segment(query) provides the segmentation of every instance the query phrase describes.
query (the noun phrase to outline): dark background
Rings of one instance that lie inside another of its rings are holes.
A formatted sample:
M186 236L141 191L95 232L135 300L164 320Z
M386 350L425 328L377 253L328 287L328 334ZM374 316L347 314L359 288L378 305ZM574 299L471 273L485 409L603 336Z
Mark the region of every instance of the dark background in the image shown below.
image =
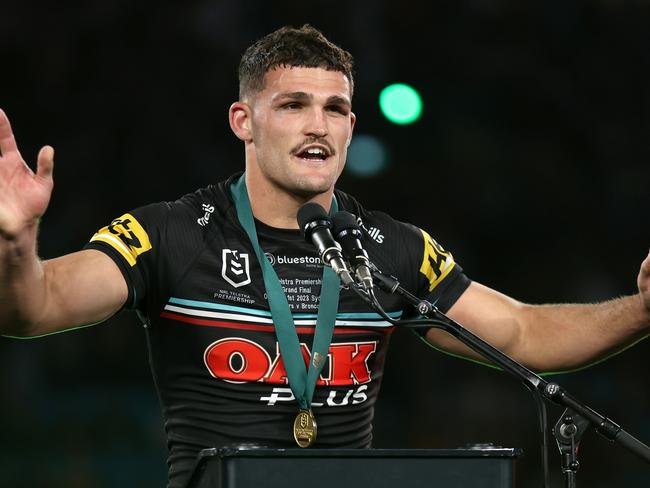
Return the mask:
M334 2L211 1L156 4L111 0L52 2L4 2L0 11L0 105L10 117L24 158L32 163L40 146L47 143L56 148L54 197L41 225L40 256L48 258L80 249L96 230L129 209L152 201L171 200L243 168L243 148L227 126L227 108L237 97L236 68L242 52L253 41L281 25L310 22L356 56L356 132L381 138L389 150L391 167L370 181L344 173L339 187L356 195L369 208L378 208L423 227L452 252L472 278L519 299L535 303L600 300L635 292L638 268L650 245L648 218L649 149L650 7L643 1L525 2L499 0L459 2L380 1ZM31 341L0 339L0 485L16 487L163 487L166 471L161 418L147 363L144 335L134 315L123 314L102 325ZM377 408L374 446L450 448L478 442L523 447L527 453L517 469L521 487L539 486L539 442L533 398L525 388L505 374L431 351L408 333L397 333L388 360L384 391ZM555 378L572 393L646 442L650 442L648 359L650 345L645 342L593 368ZM650 467L591 431L583 437L579 485L591 487L645 487L650 479ZM391 82L408 82L421 92L425 106L421 120L410 126L391 125L378 111L379 90ZM559 487L559 458L552 444L551 471ZM554 424L562 410L552 406L548 420Z

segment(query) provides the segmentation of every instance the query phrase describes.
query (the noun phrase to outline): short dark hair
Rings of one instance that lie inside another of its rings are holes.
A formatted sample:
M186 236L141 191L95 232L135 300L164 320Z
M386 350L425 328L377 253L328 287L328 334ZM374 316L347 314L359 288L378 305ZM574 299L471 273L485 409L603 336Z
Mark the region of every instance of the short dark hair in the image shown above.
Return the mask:
M353 76L353 58L351 54L329 41L320 31L306 23L300 28L285 26L261 38L247 49L243 55L239 67L239 94L240 98L259 92L264 88L264 77L267 72L277 67L296 67L323 68L330 71L339 71L346 75L350 83L350 95L352 95L354 85Z

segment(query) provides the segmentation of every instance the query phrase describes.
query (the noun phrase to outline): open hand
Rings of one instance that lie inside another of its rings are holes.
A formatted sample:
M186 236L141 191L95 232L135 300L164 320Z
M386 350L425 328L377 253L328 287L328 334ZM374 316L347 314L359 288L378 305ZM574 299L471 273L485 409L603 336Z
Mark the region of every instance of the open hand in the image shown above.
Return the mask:
M51 146L42 146L37 158L37 169L36 174L29 168L19 153L9 120L4 112L0 108L0 236L9 239L15 238L26 228L34 225L47 209L52 191L53 185L53 163L54 151Z
M646 311L650 322L650 252L642 263L637 282L642 302L645 306Z

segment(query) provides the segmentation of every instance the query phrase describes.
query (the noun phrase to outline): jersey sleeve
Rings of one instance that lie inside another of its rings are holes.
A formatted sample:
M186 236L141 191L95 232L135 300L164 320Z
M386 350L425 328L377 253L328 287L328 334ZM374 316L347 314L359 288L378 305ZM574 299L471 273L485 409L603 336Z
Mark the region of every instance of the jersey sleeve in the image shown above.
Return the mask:
M162 240L168 213L168 206L164 203L158 203L138 208L115 219L108 225L98 230L83 249L95 249L105 253L115 261L123 275L128 287L128 297L124 308L136 309L149 291L156 272L156 263L159 250L164 244Z
M446 250L424 230L415 227L415 232L421 241L420 247L422 251L416 282L418 296L432 302L442 313L447 312L472 282L465 274L450 252Z

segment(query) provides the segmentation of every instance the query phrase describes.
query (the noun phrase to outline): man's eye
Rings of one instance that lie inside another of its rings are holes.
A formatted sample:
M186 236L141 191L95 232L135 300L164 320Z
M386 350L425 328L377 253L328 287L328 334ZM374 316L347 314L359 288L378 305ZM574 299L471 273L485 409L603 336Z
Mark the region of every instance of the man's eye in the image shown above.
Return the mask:
M331 106L327 107L327 110L333 112L344 115L347 115L348 112L346 108L341 106L335 105L333 106Z
M283 108L288 109L297 109L301 108L302 105L300 103L296 102L291 102L284 105L283 104Z

